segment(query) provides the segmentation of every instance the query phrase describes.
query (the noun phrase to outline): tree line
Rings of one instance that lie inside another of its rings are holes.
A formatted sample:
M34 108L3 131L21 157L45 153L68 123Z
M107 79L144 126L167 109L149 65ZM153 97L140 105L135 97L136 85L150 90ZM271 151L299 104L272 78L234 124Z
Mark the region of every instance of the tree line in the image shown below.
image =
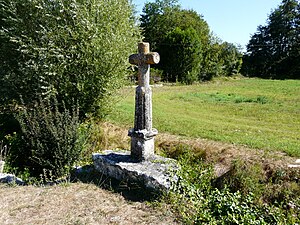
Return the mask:
M281 4L269 15L266 25L262 26L263 25L258 26L257 31L251 38L247 46L247 52L244 56L243 61L243 68L242 73L247 76L277 79L300 79L300 4L299 0L283 0Z
M256 33L252 35L247 46L247 52L243 55L238 47L231 43L221 41L211 33L209 26L202 16L193 10L182 9L177 0L157 0L154 2L145 4L140 18L142 31L145 41L151 42L154 49L160 53L162 57L161 63L155 67L163 71L163 80L170 82L179 82L190 84L196 81L210 80L214 77L221 76L230 76L241 72L244 76L277 79L300 79L300 26L300 7L299 0L283 0L279 6L268 16L267 24L258 26Z
M209 80L216 76L230 76L239 72L242 64L242 54L236 46L230 43L222 41L215 37L210 30L209 26L202 16L193 10L182 9L177 0L156 0L155 2L151 2L146 3L141 14L140 23L144 40L151 43L153 50L158 51L161 55L161 63L155 67L163 71L163 80L169 82L180 82L190 84L196 81L200 81Z

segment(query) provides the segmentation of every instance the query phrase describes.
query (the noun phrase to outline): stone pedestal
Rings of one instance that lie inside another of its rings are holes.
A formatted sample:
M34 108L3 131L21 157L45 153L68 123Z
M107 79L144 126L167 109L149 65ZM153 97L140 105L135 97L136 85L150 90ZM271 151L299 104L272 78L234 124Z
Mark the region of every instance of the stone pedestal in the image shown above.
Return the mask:
M132 158L129 151L117 152L107 150L101 154L93 154L93 159L95 168L99 171L107 176L114 178L121 181L128 182L133 182L143 186L148 189L159 192L170 190L172 183L176 183L178 179L176 175L176 171L179 170L175 160L153 155L144 161L137 161Z
M154 155L154 137L156 136L158 132L156 129L152 129L149 133L146 129L142 130L139 130L131 129L128 134L131 138L131 156L136 160L141 161L149 159L150 157Z

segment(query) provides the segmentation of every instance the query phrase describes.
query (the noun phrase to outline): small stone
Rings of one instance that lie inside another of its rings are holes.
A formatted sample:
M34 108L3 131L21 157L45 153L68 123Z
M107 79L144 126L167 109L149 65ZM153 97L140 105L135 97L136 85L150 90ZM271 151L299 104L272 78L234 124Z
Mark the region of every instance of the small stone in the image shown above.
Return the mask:
M12 174L0 173L0 183L5 183L12 184L23 185L26 183L21 179Z
M119 216L114 216L110 218L110 222L115 223L120 222L121 221L121 217Z
M224 165L220 164L216 164L214 167L214 175L217 177L221 177L226 174L231 170L231 167L229 166Z

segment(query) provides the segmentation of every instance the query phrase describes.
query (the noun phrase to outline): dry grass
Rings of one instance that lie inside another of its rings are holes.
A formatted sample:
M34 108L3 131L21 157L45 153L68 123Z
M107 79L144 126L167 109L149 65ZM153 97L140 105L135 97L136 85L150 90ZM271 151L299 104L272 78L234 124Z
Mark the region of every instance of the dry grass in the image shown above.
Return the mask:
M163 148L166 151L172 151L173 148L181 144L185 144L195 153L200 155L208 162L216 164L221 164L228 167L233 161L241 159L241 160L251 162L260 162L264 164L269 164L274 166L287 168L288 166L296 161L296 157L291 157L282 152L277 151L269 151L258 149L253 149L240 145L231 144L203 139L199 138L195 139L178 136L165 133L160 133L156 138L156 151L159 155ZM130 138L127 136L128 128L117 126L110 123L97 124L101 126L105 139L110 141L103 141L101 137L99 137L98 150L109 149L114 149L117 147L125 149L129 149ZM105 143L105 145L101 145L100 142Z
M1 201L0 208L0 220L1 225L8 224L44 224L42 225L51 224L175 224L173 216L167 209L158 211L148 206L144 203L126 201L121 195L112 193L108 191L101 189L96 186L91 184L74 183L72 184L44 187L27 186L19 187L11 187L4 185L0 185L0 197Z
M90 145L85 153L87 157L90 157L92 153L96 152L100 152L104 150L113 149L127 149L129 145L128 131L125 129L121 127L119 127L109 123L91 122L90 135L89 141Z

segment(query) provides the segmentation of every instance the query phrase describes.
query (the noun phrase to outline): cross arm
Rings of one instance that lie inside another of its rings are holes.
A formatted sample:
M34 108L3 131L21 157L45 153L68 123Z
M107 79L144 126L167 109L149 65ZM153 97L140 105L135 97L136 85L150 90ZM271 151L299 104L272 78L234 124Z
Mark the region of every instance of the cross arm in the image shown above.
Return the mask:
M132 64L136 65L145 64L158 64L160 60L160 55L156 52L149 52L151 53L143 54L134 54L129 57L129 63Z

